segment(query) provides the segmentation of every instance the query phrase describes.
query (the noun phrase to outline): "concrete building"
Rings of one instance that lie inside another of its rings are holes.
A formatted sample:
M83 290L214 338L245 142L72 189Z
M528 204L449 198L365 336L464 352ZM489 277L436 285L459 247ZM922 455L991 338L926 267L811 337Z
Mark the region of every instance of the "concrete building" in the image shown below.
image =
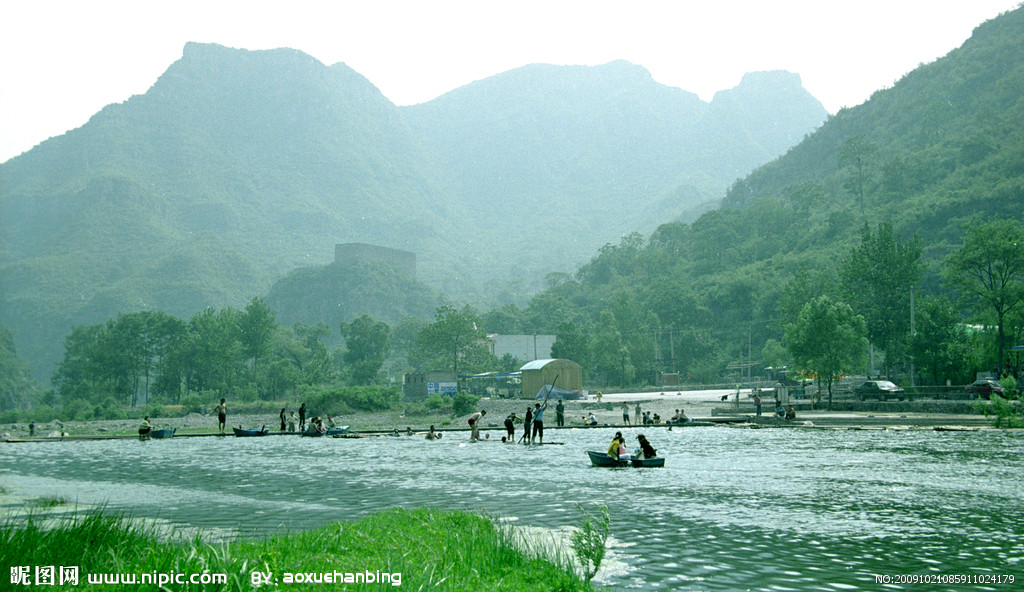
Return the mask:
M582 366L570 360L564 359L538 359L530 362L521 367L522 396L527 399L534 399L544 386L553 384L556 388L573 391L582 391Z
M415 253L363 243L336 244L335 251L335 263L359 262L391 266L407 274L412 278L416 278L416 257Z
M419 400L427 398L430 394L440 394L448 396L455 396L457 389L457 381L455 375L450 372L437 371L425 373L421 372L404 374L403 393L406 400Z
M528 362L540 359L551 359L551 349L556 339L556 335L510 335L488 334L488 346L490 353L501 359L504 355L509 354L523 362Z

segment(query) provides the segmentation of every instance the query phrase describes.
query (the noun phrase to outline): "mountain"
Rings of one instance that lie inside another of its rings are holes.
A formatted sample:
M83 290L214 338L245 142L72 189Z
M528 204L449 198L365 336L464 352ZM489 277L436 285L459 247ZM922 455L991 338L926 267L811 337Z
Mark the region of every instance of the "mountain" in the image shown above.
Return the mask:
M82 127L50 140L0 166L0 323L11 328L21 356L33 363L37 377L47 379L61 355L61 342L72 325L99 323L119 313L154 308L183 318L210 306L240 306L294 269L326 264L336 242L364 242L416 252L420 277L431 287L462 295L489 295L510 276L530 287L543 272L564 269L618 235L673 217L693 205L719 196L740 171L749 170L791 138L804 134L825 116L822 107L803 93L795 76L782 75L788 91L760 98L755 91L736 93L731 107L705 104L689 93L657 84L644 69L621 61L597 68L530 66L463 87L424 105L400 108L389 102L369 81L343 64L327 66L296 50L247 51L191 42L148 92L103 109ZM749 116L759 109L780 124L756 129ZM738 129L730 139L708 137L728 127L733 111ZM801 102L777 103L778 97L802 94Z
M603 249L568 280L535 296L526 314L539 321L534 331L554 331L571 319L574 332L593 325L594 347L622 353L629 338L659 341L631 345L638 351L659 352L646 360L610 355L611 367L646 369L646 378L656 380L655 361L701 380L719 382L730 363L736 368L757 357L770 339L781 340L782 330L808 298L824 294L840 297L838 270L841 263L861 241L862 229L891 225L895 237L919 239L926 269L917 296L954 296L939 276L945 257L964 243L964 223L1002 219L1024 222L1024 7L977 26L970 39L941 59L913 70L890 88L879 90L863 105L842 110L784 154L731 185L721 207L689 222L665 223L647 237L633 235Z
M506 244L503 260L534 277L563 268L562 261L582 261L597 247L634 230L649 231L705 201L719 198L732 181L780 154L824 121L827 114L821 104L802 88L799 76L782 71L748 74L737 88L719 93L709 105L692 93L657 83L646 69L623 60L596 67L536 65L525 66L460 88L429 102L403 109L409 123L454 182L453 191L460 199L460 209L491 240Z

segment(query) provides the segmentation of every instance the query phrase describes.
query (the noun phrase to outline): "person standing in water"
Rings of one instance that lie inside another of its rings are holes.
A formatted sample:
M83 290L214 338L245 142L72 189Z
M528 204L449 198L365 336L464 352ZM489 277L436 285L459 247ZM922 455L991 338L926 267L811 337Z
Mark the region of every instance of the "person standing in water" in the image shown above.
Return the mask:
M468 420L468 422L471 427L471 440L475 441L479 440L479 424L482 418L486 413L485 409L478 412L473 414L472 414Z
M531 434L531 430L533 418L533 412L531 407L527 407L527 408L524 420L524 433L520 441L524 443L529 443L529 439Z
M286 429L286 408L282 408L280 412L280 431L285 433Z
M555 408L556 414L556 424L559 428L564 426L564 413L565 407L561 398L557 403Z
M546 409L548 403L546 399L543 406L538 403L535 404L535 408L533 414L533 424L532 435L530 439L530 443L533 443L536 438L541 445L543 442L543 414Z
M226 423L226 413L227 409L224 397L222 398L217 406L215 406L214 410L218 415L218 426L219 432L222 436L224 434Z

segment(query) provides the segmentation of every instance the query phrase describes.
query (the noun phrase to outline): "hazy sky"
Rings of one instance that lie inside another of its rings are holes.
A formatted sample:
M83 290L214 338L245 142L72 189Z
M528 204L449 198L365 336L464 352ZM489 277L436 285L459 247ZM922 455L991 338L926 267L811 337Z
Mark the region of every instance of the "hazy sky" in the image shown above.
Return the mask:
M81 125L104 106L145 92L171 63L179 59L186 41L210 42L247 49L289 47L301 50L328 64L344 62L373 82L390 100L401 105L426 101L461 85L530 63L597 65L621 58L646 67L657 81L689 90L710 101L716 91L734 87L746 72L779 68L801 74L804 86L832 112L864 102L875 90L886 87L920 64L930 62L959 46L978 24L1018 5L1020 0L817 0L705 1L419 0L249 1L190 0L8 0L0 10L0 163L46 139Z

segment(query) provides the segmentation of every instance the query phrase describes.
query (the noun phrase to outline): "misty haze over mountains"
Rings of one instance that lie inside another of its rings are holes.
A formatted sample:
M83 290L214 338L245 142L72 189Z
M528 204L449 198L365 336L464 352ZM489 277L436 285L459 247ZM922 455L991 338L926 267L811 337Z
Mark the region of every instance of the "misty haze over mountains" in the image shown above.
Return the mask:
M366 242L416 252L420 280L456 297L484 302L499 290L521 300L551 271L570 271L604 244L632 231L647 232L723 195L732 182L785 151L826 119L825 109L801 87L799 76L784 72L754 72L707 104L691 93L656 83L643 67L620 61L596 67L530 65L468 85L423 104L397 108L361 75L341 63L328 67L302 52L286 49L254 52L191 42L148 92L103 109L86 124L3 164L0 192L0 322L14 329L21 354L48 376L70 325L102 322L120 312L153 308L184 317L209 306L237 305L266 292L274 280L296 268L329 263L336 242Z

